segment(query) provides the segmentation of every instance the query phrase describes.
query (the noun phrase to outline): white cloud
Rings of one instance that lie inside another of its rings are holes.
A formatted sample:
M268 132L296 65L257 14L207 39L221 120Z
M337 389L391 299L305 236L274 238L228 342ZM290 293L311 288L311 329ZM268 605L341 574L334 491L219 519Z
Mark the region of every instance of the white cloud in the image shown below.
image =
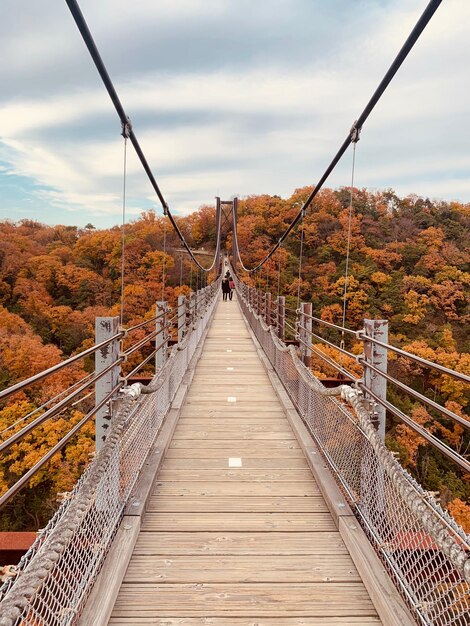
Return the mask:
M233 47L232 31L237 32L237 25L226 21L236 15L236 2L229 0L125 3L108 0L98 3L85 0L82 6L98 42L102 41L112 68L134 42L133 37L122 37L118 47L110 45L121 32L136 32L141 25L142 38L149 37L148 25L154 22L171 37L172 29L208 23L204 38L211 39L214 25L230 29L219 67L189 67L166 72L161 57L156 70L147 57L143 72L137 62L131 73L117 74L116 86L144 151L172 208L183 213L220 195L264 193L290 194L295 187L315 183L346 135L423 9L422 0L400 0L392 3L364 2L352 29L343 24L342 39L334 29L325 35L329 44L322 58L317 47L308 48L311 5L301 0L277 0L273 12L262 2L243 21L251 20L262 30L271 28L285 36L275 57L263 56L263 49L240 64L243 48L254 43L237 33L238 48ZM358 185L393 187L399 191L470 200L470 190L464 174L470 172L469 82L467 77L470 49L466 26L470 20L470 3L464 0L450 0L442 5L365 126L358 148ZM119 136L119 123L110 102L77 38L64 49L63 57L86 73L82 86L61 85L62 74L51 87L24 96L0 98L3 146L0 156L10 173L26 176L46 188L36 192L41 201L72 211L81 210L87 222L89 209L118 221L121 208L122 170L122 140ZM55 19L65 27L56 40L36 32L23 50L10 34L7 43L8 55L24 73L28 70L27 55L37 50L30 72L37 74L42 64L49 69L47 79L54 80L50 70L54 55L61 59L63 41L74 31L65 12ZM129 150L128 192L133 201L132 211L156 201L134 154ZM327 184L348 185L350 161L347 157ZM288 57L298 38L286 19L294 13L306 47ZM348 5L337 0L338 24ZM192 50L207 43L203 39L187 41ZM180 51L176 46L165 51L169 59ZM310 36L313 42L318 25L312 24ZM315 4L319 12L326 7L321 3Z

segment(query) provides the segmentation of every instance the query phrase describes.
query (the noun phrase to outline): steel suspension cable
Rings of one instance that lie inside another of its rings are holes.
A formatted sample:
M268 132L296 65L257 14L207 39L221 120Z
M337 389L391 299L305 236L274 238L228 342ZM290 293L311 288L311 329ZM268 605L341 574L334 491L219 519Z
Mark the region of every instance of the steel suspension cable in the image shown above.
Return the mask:
M346 312L347 294L348 288L349 268L351 233L352 223L353 201L353 194L354 182L355 168L356 142L353 146L352 171L351 176L350 197L349 201L348 224L345 271L345 278L343 298L342 326L345 327Z
M77 0L65 0L75 22L99 74L110 97L116 111L121 121L122 127L128 127L128 136L155 192L160 201L165 216L167 216L179 238L195 264L203 271L210 271L211 268L204 268L199 262L194 255L172 214L155 178L134 132L132 126L130 119L127 115L117 93L96 45L90 31Z
M358 118L354 123L348 135L316 185L298 213L268 254L257 264L251 268L247 268L243 263L237 246L238 257L243 270L247 272L253 272L266 263L290 233L302 217L333 171L351 143L357 143L360 133L364 124L412 49L439 6L443 0L430 0L427 6L381 81L367 104Z
M165 299L165 287L166 277L165 273L166 269L166 220L164 221L163 230L163 251L162 274L162 295L161 297L162 303Z
M300 300L301 282L302 262L303 258L304 236L304 221L302 218L301 227L300 249L299 260L298 282L297 295L297 311L300 307Z
M347 245L346 252L345 277L343 296L342 324L343 328L345 327L346 317L347 299L349 275L350 244L351 242L352 217L353 207L353 195L354 185L355 167L356 149L357 141L353 145L353 151L352 164L350 194L349 203L348 222ZM339 346L344 349L345 345L345 332L343 329ZM340 364L342 364L342 359L343 355L341 353L340 358Z
M126 213L126 184L127 162L127 150L128 130L128 126L127 124L123 126L122 134L124 138L123 170L123 186L122 209L122 227L121 250L121 293L120 316L120 324L123 325L124 301L124 291L125 269L125 235Z

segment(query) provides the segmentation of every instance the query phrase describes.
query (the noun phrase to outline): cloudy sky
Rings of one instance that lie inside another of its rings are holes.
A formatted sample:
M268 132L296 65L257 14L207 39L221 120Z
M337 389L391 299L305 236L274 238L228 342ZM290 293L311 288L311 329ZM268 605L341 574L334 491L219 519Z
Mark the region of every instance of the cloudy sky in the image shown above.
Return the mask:
M171 209L182 215L215 198L265 193L289 196L295 188L316 183L425 7L426 0L154 0L81 0L81 7L138 138ZM108 226L121 221L123 141L120 124L64 0L0 0L0 219L32 218L47 223ZM394 189L401 194L414 193L436 198L470 201L470 1L445 0L366 125L357 148L356 184L361 187ZM131 218L144 209L161 207L131 150L128 162L128 211ZM347 185L350 178L351 156L348 152L327 185Z

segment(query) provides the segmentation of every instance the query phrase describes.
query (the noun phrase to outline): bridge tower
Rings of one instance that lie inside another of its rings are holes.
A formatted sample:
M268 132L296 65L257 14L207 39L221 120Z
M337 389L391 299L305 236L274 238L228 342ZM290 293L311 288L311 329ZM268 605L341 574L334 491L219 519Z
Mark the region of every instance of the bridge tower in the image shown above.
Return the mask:
M217 197L216 200L216 221L217 219L217 215L220 222L220 232L221 236L220 249L227 251L227 238L229 233L234 231L237 223L238 203L238 198L234 197L232 200L225 201ZM232 235L232 266L236 271L236 264L238 256L236 237Z

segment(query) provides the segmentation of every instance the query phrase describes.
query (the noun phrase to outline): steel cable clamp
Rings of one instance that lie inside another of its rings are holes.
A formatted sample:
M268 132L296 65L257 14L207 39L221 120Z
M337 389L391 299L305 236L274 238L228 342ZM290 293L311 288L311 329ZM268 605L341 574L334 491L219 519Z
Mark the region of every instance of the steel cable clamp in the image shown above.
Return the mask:
M353 124L350 131L350 135L351 143L357 143L360 139L360 135L362 128L357 126L357 119Z
M132 125L129 117L126 117L126 122L121 122L122 131L121 134L125 139L129 138L132 131Z

